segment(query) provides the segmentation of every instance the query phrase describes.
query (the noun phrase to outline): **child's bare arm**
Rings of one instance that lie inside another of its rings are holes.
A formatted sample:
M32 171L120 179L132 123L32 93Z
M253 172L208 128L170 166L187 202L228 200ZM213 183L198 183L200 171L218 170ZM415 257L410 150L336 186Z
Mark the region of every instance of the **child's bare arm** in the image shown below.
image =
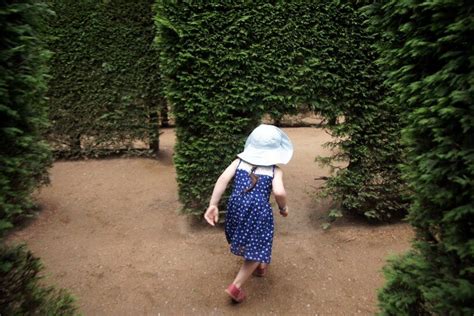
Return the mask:
M224 191L225 191L228 184L235 174L236 169L240 160L237 159L232 162L220 176L216 182L209 205L204 215L204 217L209 224L213 226L218 222L218 204Z
M272 184L273 188L273 193L274 195L280 211L280 214L285 217L288 215L287 200L287 196L283 181L283 173L281 169L279 168L275 168L275 172Z
M220 176L216 182L210 202L210 205L218 205L219 202L221 197L225 190L229 182L233 177L235 173L239 160L237 159L232 162Z

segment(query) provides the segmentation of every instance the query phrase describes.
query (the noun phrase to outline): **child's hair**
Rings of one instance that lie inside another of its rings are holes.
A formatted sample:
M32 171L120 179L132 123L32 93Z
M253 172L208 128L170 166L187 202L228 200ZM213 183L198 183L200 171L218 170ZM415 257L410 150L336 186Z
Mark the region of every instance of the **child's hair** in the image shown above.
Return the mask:
M253 166L249 175L252 183L251 183L250 187L246 188L244 191L245 193L249 192L255 187L257 182L259 178L255 173L255 171L257 168L257 166Z

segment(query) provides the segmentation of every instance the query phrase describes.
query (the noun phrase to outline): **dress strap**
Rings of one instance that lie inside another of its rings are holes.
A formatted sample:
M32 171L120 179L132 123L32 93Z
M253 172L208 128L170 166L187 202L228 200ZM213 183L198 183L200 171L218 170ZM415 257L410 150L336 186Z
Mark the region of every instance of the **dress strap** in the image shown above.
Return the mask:
M238 168L240 165L242 161L242 159L239 159L239 162L236 169L238 169Z

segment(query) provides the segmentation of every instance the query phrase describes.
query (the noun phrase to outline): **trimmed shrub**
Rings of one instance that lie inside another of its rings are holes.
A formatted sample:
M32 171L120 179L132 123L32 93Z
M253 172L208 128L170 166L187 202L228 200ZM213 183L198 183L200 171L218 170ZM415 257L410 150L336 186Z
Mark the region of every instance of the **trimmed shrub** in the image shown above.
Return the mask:
M401 171L399 167L403 157L400 142L400 131L401 125L399 109L385 99L388 92L383 82L382 72L375 62L378 56L373 46L380 38L378 32L366 29L368 16L356 10L353 6L340 4L336 1L331 4L326 2L323 7L327 10L319 9L324 16L315 18L328 28L324 33L318 28L314 29L312 39L318 37L322 43L322 48L317 48L314 53L321 63L312 69L309 76L313 76L313 86L319 90L318 101L313 107L327 119L327 127L335 140L325 145L337 150L332 157L317 157L318 162L330 165L336 172L326 183L321 195L330 195L336 207L330 212L330 216L338 217L342 215L341 210L354 214L361 215L372 221L389 221L402 218L407 212L406 184L401 178ZM341 169L341 163L348 164Z
M41 277L38 275L42 269L42 265L39 259L34 257L24 246L8 247L4 245L0 245L0 285L0 314L5 315L76 315L76 309L74 305L74 300L65 290L56 290L52 287L47 287L40 284Z
M1 124L0 133L0 236L5 229L11 227L14 221L28 214L33 207L30 195L37 186L48 181L47 169L51 164L51 156L50 151L46 143L42 141L41 133L47 127L47 115L44 95L46 90L46 74L45 63L49 56L49 52L45 48L41 34L44 23L44 19L48 12L45 6L34 1L1 1L0 14L1 43L0 54L0 120Z
M49 97L51 127L50 138L56 152L67 157L90 156L97 156L126 151L135 154L139 152L133 142L142 140L154 151L158 151L158 114L162 99L160 93L160 77L158 69L158 53L152 46L155 33L151 0L129 1L124 0L98 1L46 0L57 15L49 21L50 31L49 47L54 53L51 63L52 78L50 82Z
M277 118L286 113L294 113L300 106L309 107L326 118L328 127L337 140L329 145L339 148L337 156L320 160L332 164L340 159L349 162L349 166L328 181L327 190L345 209L363 214L368 217L382 220L404 213L406 205L401 195L403 188L397 165L400 161L398 115L382 101L384 90L378 75L379 71L373 64L376 57L371 46L375 39L366 29L363 16L356 13L352 6L334 1L303 3L299 1L277 2L260 1L206 2L181 2L164 0L157 2L158 41L165 93L174 110L177 127L177 140L175 159L180 197L186 211L200 213L204 211L217 176L242 148L246 136L257 125L264 112Z
M474 115L474 69L472 40L474 36L474 3L470 1L400 1L392 0L370 6L373 17L373 27L384 32L385 38L379 48L381 55L380 63L386 68L387 81L393 93L389 102L400 105L404 110L403 120L407 123L402 133L402 139L407 148L407 162L402 169L413 194L408 220L416 229L417 237L412 250L403 256L392 260L385 270L387 283L378 296L382 315L474 315Z
M262 86L258 84L261 73L257 72L250 64L254 59L248 58L263 46L249 36L248 25L255 16L242 14L246 6L240 3L217 3L205 2L201 3L157 1L158 46L161 53L160 66L162 75L166 81L164 85L165 95L170 102L175 116L177 141L174 160L179 188L179 195L185 211L201 214L207 205L214 183L217 177L243 146L245 138L259 120L264 111L262 101Z

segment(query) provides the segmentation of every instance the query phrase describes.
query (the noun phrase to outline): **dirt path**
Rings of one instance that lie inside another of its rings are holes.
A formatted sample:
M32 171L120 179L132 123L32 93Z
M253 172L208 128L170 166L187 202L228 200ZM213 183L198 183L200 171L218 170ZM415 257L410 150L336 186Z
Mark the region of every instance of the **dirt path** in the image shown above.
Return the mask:
M319 205L312 197L320 184L314 177L328 174L314 163L315 155L327 153L319 146L330 138L319 129L309 128L285 128L295 146L295 155L291 163L284 167L286 185L289 195L290 215L286 220L275 214L276 228L272 265L266 278L253 278L245 286L249 299L241 305L233 305L223 291L233 278L241 262L239 258L230 254L221 228L210 228L194 223L187 217L178 215L179 204L174 170L171 158L174 141L173 129L166 129L160 138L162 151L158 160L142 159L122 159L57 162L51 170L52 185L41 190L37 198L43 208L38 218L27 227L13 234L9 241L16 242L25 241L33 252L45 262L49 282L70 289L78 299L81 312L85 315L186 315L191 314L210 315L233 314L246 315L267 314L290 315L372 315L376 310L376 290L384 283L380 271L388 254L401 252L409 248L409 241L413 235L409 225L373 226L347 219L340 221L328 231L323 231L320 226L326 205Z

